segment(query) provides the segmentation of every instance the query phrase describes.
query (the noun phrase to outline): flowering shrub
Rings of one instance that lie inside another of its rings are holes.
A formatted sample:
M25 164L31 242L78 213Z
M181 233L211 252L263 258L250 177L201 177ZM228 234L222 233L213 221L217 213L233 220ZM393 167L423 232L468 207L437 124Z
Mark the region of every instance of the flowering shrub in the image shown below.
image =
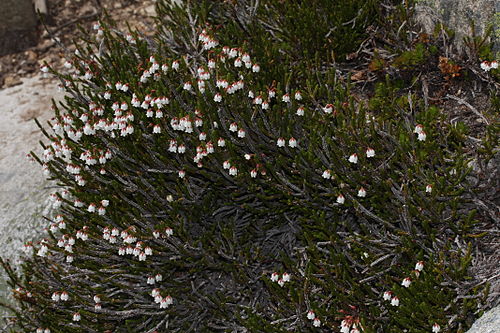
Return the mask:
M4 263L19 304L14 310L19 327L30 332L188 332L286 332L381 332L454 332L470 325L470 315L477 307L482 289L467 285L471 248L463 253L457 245L469 241L467 235L474 222L474 212L461 207L464 180L470 170L464 157L464 129L448 125L439 109L409 94L406 99L384 96L384 107L373 111L352 97L350 83L339 83L334 68L311 74L317 81L269 80L248 44L229 44L223 28L206 25L186 25L196 34L174 36L185 44L183 57L178 55L180 46L169 46L165 25L155 44L136 32L122 33L105 24L97 24L93 35L87 37L67 63L68 73L55 73L46 65L41 71L56 74L68 96L64 102L53 105L55 116L48 130L40 126L49 140L41 155L32 155L61 189L50 197L61 213L49 221L45 238L25 246L26 256L20 275ZM266 59L266 68L278 54L271 50ZM311 51L318 38L300 46ZM276 4L267 13L275 16Z
M324 64L348 59L352 53L359 51L360 46L367 37L367 32L377 23L383 19L384 8L377 0L361 0L341 1L319 0L302 1L246 0L231 1L217 0L203 0L188 2L179 2L159 1L157 6L160 42L167 45L164 53L182 55L195 52L192 41L196 39L192 26L208 23L216 29L218 38L228 44L233 44L236 40L259 61L263 68L262 78L271 82L278 79L283 81L291 75L301 77L309 75L314 78L310 71ZM399 1L387 0L388 4L399 4Z

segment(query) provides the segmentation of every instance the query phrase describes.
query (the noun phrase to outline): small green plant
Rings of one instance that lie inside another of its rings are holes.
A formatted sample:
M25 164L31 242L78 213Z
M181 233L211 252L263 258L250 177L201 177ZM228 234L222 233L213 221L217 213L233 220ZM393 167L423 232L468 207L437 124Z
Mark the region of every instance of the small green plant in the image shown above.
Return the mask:
M404 51L400 56L395 59L394 64L395 66L400 67L404 69L408 69L416 66L424 64L427 60L429 53L425 44L423 43L417 43L413 50Z
M474 59L491 60L495 60L494 55L492 52L492 45L491 38L494 32L494 28L493 25L489 25L481 36L478 35L473 21L470 22L471 31L471 35L464 37L464 43L468 50L468 52Z

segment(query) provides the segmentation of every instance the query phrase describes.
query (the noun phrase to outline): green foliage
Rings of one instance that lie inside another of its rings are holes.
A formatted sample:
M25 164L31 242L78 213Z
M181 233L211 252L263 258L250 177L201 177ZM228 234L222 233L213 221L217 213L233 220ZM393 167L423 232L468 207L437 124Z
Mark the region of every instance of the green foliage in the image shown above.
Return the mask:
M394 64L395 66L400 67L404 69L408 69L426 63L427 59L429 55L429 51L424 43L417 43L413 50L404 51L400 56L395 59Z
M479 59L490 60L495 60L495 56L493 53L493 45L491 41L491 38L494 32L494 28L492 24L488 26L485 31L482 35L478 35L473 21L470 22L471 30L471 36L464 37L464 42L470 54L474 57Z
M357 51L361 42L366 38L366 29L372 24L382 19L379 1L371 0L338 1L322 0L304 1L242 0L236 1L205 0L176 3L160 0L157 7L161 44L167 44L164 48L165 52L184 53L193 46L188 42L197 38L190 27L194 24L202 25L208 24L217 30L219 40L224 44L241 44L258 59L263 68L263 77L270 82L283 79L290 71L301 78L310 75L312 70L318 66L328 62L345 60L348 54Z

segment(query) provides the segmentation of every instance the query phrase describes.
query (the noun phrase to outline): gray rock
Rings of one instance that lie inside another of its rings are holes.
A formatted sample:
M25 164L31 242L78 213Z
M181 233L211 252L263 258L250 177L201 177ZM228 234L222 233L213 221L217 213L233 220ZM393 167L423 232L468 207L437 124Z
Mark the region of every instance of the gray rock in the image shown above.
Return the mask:
M23 50L28 47L36 45L37 39L37 20L32 2L32 0L2 0L0 3L0 56L6 54Z
M444 23L445 26L452 29L456 33L454 43L459 52L465 51L463 38L472 34L470 21L474 21L476 35L480 36L484 34L488 26L494 26L494 31L491 37L497 51L500 50L500 1L494 0L418 0L415 8L417 22L419 22L427 33L432 33L438 23Z
M481 318L478 319L467 333L500 333L500 306L496 306L498 307L492 309L484 314Z
M25 154L32 150L40 154L41 148L37 141L45 139L32 118L37 117L43 125L51 117L50 102L51 98L62 99L62 94L57 91L56 83L52 80L43 80L39 76L29 79L22 79L23 84L0 90L0 103L1 107L0 118L0 255L4 259L8 259L13 264L14 268L18 267L19 260L22 254L22 249L25 242L38 239L47 236L43 229L48 223L41 218L50 214L48 195L56 189L47 187L53 185L47 182L40 166L36 164L28 162ZM6 282L6 276L0 267L0 302L9 302L11 293ZM2 333L2 317L7 313L0 307L0 329Z

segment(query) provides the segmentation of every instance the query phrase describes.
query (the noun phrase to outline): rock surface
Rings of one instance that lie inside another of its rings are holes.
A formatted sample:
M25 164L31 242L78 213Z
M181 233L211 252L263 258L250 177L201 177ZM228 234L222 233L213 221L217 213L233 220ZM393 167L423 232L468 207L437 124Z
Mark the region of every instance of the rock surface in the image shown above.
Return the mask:
M500 306L496 306L498 307L492 309L484 314L482 317L477 320L467 333L500 333Z
M494 0L418 0L416 6L416 19L423 27L428 34L433 32L437 24L442 22L447 27L451 28L456 34L454 41L455 45L459 51L465 51L463 38L466 36L471 36L472 31L470 22L473 21L475 26L476 35L480 36L484 34L488 26L492 25L494 29L492 40L495 44L496 49L500 50L500 1Z
M3 55L14 52L18 52L36 44L37 40L37 20L32 2L32 0L2 0L0 3L0 56Z
M33 119L38 118L42 124L52 116L50 110L51 98L61 99L63 94L57 91L56 83L52 80L46 80L38 76L23 80L21 85L0 90L0 234L0 255L14 263L18 260L21 248L27 240L39 238L45 224L40 216L48 213L48 207L47 197L50 190L43 174L40 166L31 162L26 158L26 154L31 151L40 152L38 141L43 139L43 136L37 127ZM0 301L6 296L6 287L3 272L0 268Z

